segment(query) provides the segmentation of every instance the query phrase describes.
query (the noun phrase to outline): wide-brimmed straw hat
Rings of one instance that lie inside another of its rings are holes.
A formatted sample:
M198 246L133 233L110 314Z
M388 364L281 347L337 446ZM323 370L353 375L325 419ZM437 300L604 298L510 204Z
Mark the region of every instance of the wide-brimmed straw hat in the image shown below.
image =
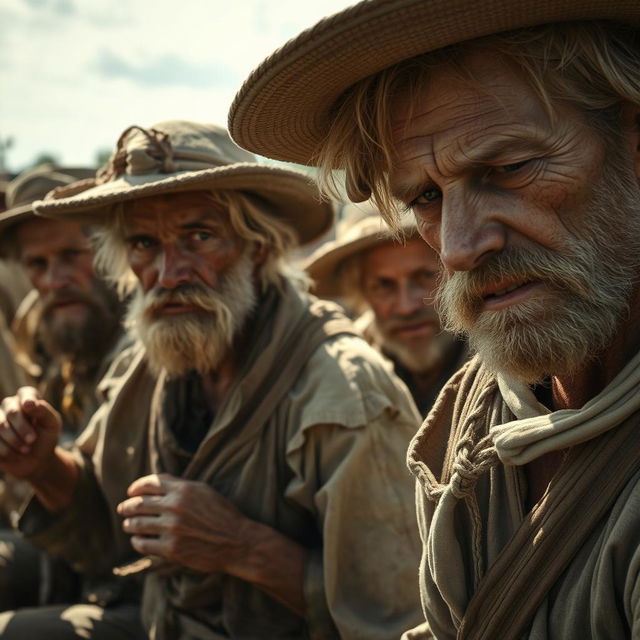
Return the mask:
M360 80L403 60L457 43L509 30L555 22L586 20L612 20L640 25L640 2L636 0L365 0L320 22L290 41L264 61L247 79L234 100L229 115L229 130L235 141L242 147L271 158L311 165L320 144L328 132L334 106L345 90Z
M62 168L49 164L44 164L25 171L20 174L13 180L8 183L5 194L6 204L7 209L0 214L0 232L6 232L8 228L35 216L32 204L43 197L54 188L63 187L92 176L95 172L90 169L78 168Z
M185 121L165 121L148 128L133 126L123 132L107 165L99 172L91 185L80 184L54 190L46 199L35 203L37 213L51 217L70 217L98 223L113 212L115 204L145 197L175 192L205 190L234 190L256 195L268 203L268 211L294 228L301 243L308 242L329 228L333 219L333 209L329 203L320 201L317 189L308 176L300 172L273 166L258 164L253 155L239 148L233 143L224 129L215 125Z
M343 295L342 269L350 258L382 244L397 241L392 232L383 221L377 209L368 202L357 205L349 205L343 209L344 218L338 226L335 240L326 243L317 249L307 260L303 266L314 282L312 291L320 297L337 298ZM402 220L402 231L405 239L418 234L413 216Z

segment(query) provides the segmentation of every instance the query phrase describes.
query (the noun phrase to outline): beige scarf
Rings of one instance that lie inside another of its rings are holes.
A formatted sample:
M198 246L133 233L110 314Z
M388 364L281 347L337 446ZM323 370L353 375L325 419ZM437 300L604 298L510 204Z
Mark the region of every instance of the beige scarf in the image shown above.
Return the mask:
M561 450L596 437L621 423L632 414L640 409L640 353L638 353L619 373L603 391L577 410L568 409L551 412L537 401L533 393L526 384L514 378L499 374L497 378L500 391L505 402L517 419L491 428L490 432L499 457L505 464L523 465L551 451Z
M436 504L426 543L429 570L449 606L456 628L460 625L469 601L469 588L475 590L485 571L482 558L482 524L475 491L477 479L501 462L508 465L522 465L550 451L564 449L594 438L619 425L640 408L640 352L628 363L603 391L578 410L563 410L551 412L537 401L531 389L525 384L505 376L493 377L480 365L471 382L461 387L457 396L464 406L452 423L452 441L443 467L442 484L434 483L426 490ZM473 566L469 567L469 561L463 548L457 541L456 509L465 504L473 523ZM468 575L470 567L473 573L473 584L469 585L461 576Z

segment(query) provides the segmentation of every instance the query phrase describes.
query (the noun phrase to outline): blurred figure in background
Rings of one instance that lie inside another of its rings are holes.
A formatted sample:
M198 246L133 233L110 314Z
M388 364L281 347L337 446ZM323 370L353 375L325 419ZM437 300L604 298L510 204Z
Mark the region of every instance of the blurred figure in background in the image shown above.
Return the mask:
M55 188L68 185L94 173L89 170L70 170L41 166L23 173L10 183L7 193L8 210L0 215L0 254L21 267L34 289L19 311L14 326L18 341L19 357L43 395L63 416L65 433L72 437L82 428L97 406L95 387L113 358L121 349L123 307L114 289L94 273L90 228L73 221L54 221L36 217L30 204Z
M33 289L19 307L14 323L17 339L17 373L13 387L4 393L11 394L28 382L36 385L43 395L62 415L61 443L71 443L98 405L97 385L114 357L127 344L121 322L123 307L113 289L95 275L89 228L76 222L43 219L34 214L31 203L55 188L68 185L93 173L88 170L66 170L44 165L23 173L9 184L6 195L8 210L0 214L0 253L7 261L7 268L25 274ZM0 610L77 598L77 577L63 562L52 559L12 531L8 526L17 519L20 507L29 492L26 484L8 476L1 483L0 506L7 527L0 532Z
M338 227L336 240L320 247L309 259L306 268L314 283L313 291L317 296L341 300L354 314L359 315L356 325L371 344L393 362L395 372L407 385L422 416L426 416L440 389L466 358L465 344L442 330L433 303L433 296L438 279L440 264L437 254L422 241L413 222L404 225L405 241L394 239L378 213L370 204L345 206L343 220Z

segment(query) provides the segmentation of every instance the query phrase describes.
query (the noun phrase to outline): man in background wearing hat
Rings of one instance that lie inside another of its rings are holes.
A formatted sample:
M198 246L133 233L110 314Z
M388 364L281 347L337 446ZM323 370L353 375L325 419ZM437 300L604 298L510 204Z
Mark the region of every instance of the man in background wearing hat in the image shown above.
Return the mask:
M93 253L88 229L76 221L39 219L33 212L32 202L42 198L52 189L70 184L91 175L91 171L82 169L58 169L46 164L24 172L11 182L7 190L8 210L0 214L0 252L10 265L18 266L27 276L34 288L20 306L14 325L18 339L17 359L24 368L24 382L7 390L6 395L13 394L30 378L44 398L59 411L63 419L61 442L69 444L86 424L98 405L97 385L119 351L127 345L122 326L123 307L114 289L94 274ZM0 530L0 609L5 610L32 605L70 601L79 598L78 579L66 564L43 553L9 529ZM2 480L2 509L8 524L16 519L22 502L28 493L27 487L10 476Z
M82 185L81 180L93 175L90 169L58 169L48 164L24 172L10 183L7 192L8 210L0 214L0 255L11 263L19 265L33 287L33 292L23 303L13 324L18 343L18 359L36 383L43 397L61 412L64 423L63 432L71 439L83 428L97 407L96 386L117 353L124 347L121 321L124 311L115 289L94 273L90 228L75 221L48 220L34 215L32 204L53 189L71 184Z
M369 343L393 362L395 372L409 388L420 414L425 417L441 387L463 363L465 351L464 342L455 340L451 334L442 332L438 316L433 306L433 299L440 268L438 255L419 238L414 221L403 224L403 238L397 241L383 226L377 210L370 205L344 207L336 239L320 247L308 260L305 268L314 282L313 292L320 297L339 299L360 315L355 324Z
M136 284L127 319L142 344L118 361L104 385L109 400L97 412L72 455L53 447L60 424L48 405L27 390L3 402L4 420L0 426L0 466L31 481L37 497L24 514L20 527L48 548L62 552L87 572L109 571L117 562L119 576L146 572L142 610L145 626L154 638L278 638L291 637L392 638L420 618L417 585L411 577L420 550L414 525L413 488L404 469L404 450L419 420L407 391L394 380L380 356L359 337L336 305L312 300L300 291L283 257L290 246L315 238L332 223L331 205L320 201L304 174L256 164L253 156L235 147L222 128L184 121L168 121L147 129L132 127L123 133L107 168L98 176L96 186L76 195L61 190L37 206L38 211L58 219L70 217L103 224L96 260L123 286L133 270ZM28 611L0 618L5 637L32 630ZM106 631L114 607L82 607L82 614ZM54 626L79 610L51 610ZM104 553L114 539L119 552Z
M232 108L229 127L240 144L263 155L304 163L317 162L326 179L334 168L345 170L348 193L356 202L372 196L387 219L394 220L397 203L414 212L420 234L439 254L446 274L437 296L445 327L466 334L479 355L447 384L409 451L409 463L419 481L419 513L424 549L420 575L426 622L415 638L640 638L640 262L640 3L620 0L575 0L471 2L467 0L372 0L324 21L278 51L251 76Z
M20 304L31 287L22 269L12 262L0 258L0 393L2 397L12 394L28 380L25 373L15 360L16 352L15 340L9 328ZM0 179L0 213L6 210L6 194L12 181Z

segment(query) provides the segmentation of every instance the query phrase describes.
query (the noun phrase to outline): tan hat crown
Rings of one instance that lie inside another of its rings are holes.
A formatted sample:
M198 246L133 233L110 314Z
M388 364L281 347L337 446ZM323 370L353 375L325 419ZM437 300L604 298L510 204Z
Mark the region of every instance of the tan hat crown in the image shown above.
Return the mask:
M231 139L225 129L213 124L171 119L145 128L136 125L128 128L122 133L108 162L96 176L78 189L78 183L56 189L45 198L34 203L35 213L54 218L66 218L99 225L105 224L117 209L115 205L141 198L193 191L237 191L259 198L264 204L265 211L292 227L301 243L309 242L329 228L333 220L333 205L319 199L317 188L311 179L300 171L259 163L255 157L237 146Z
M59 186L69 184L79 179L72 175L67 174L64 169L58 171L54 169L53 165L41 165L32 169L25 171L8 184L6 195L6 205L7 209L12 209L29 205L36 200L42 198L50 191Z
M97 174L97 184L113 181L122 175L168 174L185 171L199 171L237 163L255 163L256 159L252 154L241 149L233 143L225 129L212 124L198 123L189 121L176 120L161 122L147 129L136 125L127 128L119 138L114 152L105 166Z

